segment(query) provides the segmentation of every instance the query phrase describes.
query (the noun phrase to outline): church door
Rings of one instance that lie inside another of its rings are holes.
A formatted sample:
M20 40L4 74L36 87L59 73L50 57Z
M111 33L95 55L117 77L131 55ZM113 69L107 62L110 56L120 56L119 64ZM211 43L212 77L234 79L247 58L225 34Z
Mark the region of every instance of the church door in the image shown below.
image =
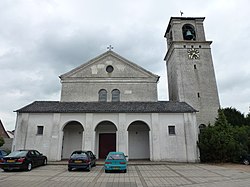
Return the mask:
M102 159L106 158L106 156L107 156L109 152L114 151L116 151L116 134L114 133L101 133L103 134L99 134L99 158Z

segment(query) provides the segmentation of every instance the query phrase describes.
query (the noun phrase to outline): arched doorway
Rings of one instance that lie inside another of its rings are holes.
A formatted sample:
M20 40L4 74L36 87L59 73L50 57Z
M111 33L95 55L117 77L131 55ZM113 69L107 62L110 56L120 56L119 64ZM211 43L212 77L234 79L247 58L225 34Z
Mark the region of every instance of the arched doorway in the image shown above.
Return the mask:
M63 134L62 151L62 159L67 159L69 158L71 153L75 150L80 150L82 149L83 131L84 131L83 127L80 122L75 121L71 121L66 124L63 129Z
M110 151L116 151L116 133L117 129L115 125L112 122L108 121L102 121L104 122L100 122L95 129L96 133L96 145L99 159L104 159Z
M128 128L128 145L129 159L150 159L150 155L149 136L149 132L150 130L147 124L141 121L136 121L132 123L131 123Z

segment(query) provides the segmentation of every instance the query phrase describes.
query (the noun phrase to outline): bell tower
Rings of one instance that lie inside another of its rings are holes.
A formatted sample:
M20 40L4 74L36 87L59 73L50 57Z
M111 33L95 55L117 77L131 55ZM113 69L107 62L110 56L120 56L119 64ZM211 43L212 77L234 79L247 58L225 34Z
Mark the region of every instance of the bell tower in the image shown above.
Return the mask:
M204 29L203 25L204 17L171 17L164 37L167 39L167 47L168 49L164 60L166 61L168 78L169 99L176 101L183 101L189 104L198 111L197 114L197 126L202 124L206 125L209 123L213 124L217 115L217 111L220 107L217 87L210 46L212 42L210 41L206 41Z

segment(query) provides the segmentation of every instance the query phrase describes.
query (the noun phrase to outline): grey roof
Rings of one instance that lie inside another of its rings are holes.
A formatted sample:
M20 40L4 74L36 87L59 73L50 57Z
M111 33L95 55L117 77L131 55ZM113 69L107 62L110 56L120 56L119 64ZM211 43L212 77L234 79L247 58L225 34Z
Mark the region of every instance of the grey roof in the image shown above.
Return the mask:
M70 102L48 101L36 101L22 108L15 111L21 113L187 113L198 112L185 102L164 101L152 102Z

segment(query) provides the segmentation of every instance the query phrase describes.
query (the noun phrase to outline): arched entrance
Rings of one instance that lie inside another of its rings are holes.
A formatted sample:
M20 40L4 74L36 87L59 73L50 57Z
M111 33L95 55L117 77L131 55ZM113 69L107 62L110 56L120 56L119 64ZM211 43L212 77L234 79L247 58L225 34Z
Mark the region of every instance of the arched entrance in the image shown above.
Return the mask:
M62 159L67 159L69 158L71 153L75 150L80 150L82 149L83 131L84 131L83 127L80 122L74 121L70 121L72 122L68 122L63 129L63 134L62 151Z
M96 145L99 159L104 159L110 151L116 151L116 133L117 129L115 125L112 122L108 121L102 121L104 122L100 122L95 129L96 133Z
M150 130L147 124L141 121L136 121L132 123L131 123L128 128L128 145L129 159L150 159L150 155L149 136L149 132Z

